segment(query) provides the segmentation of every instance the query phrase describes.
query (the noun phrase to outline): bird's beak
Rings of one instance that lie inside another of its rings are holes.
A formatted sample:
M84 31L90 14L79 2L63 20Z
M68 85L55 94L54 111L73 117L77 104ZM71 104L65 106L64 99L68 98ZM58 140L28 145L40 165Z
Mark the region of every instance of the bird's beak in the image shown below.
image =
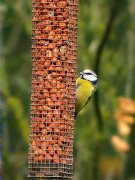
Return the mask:
M83 75L83 72L80 72L80 75Z

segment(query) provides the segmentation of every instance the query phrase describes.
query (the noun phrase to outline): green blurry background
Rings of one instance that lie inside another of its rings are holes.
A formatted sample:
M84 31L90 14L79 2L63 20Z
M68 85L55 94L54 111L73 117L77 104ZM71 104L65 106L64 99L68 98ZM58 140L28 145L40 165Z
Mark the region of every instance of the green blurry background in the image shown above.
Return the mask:
M134 78L135 72L135 1L133 0L85 0L80 0L79 7L78 36L78 51L77 70L79 72L86 68L95 69L99 77L98 91L91 103L87 106L85 110L81 112L76 121L75 126L74 171L74 180L131 180L135 179L135 150L132 144L128 141L130 137L126 137L126 140L129 144L131 150L127 153L117 152L111 144L111 137L117 133L117 125L114 114L118 107L118 96L125 96L135 100L135 92L134 94L135 82ZM3 20L1 24L3 27L2 36L3 34L3 49L2 68L0 69L2 76L3 114L3 141L2 145L3 157L3 170L2 172L4 180L20 180L27 179L28 138L29 130L30 91L31 81L31 27L32 7L31 0L4 0L0 4L0 14ZM134 126L131 131L134 132ZM129 163L128 158L132 163Z

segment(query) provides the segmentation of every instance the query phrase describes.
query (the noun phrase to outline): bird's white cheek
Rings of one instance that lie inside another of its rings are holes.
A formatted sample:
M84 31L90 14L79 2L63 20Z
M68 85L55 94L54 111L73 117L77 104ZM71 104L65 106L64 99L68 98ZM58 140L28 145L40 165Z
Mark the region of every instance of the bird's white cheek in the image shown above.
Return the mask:
M90 81L96 81L98 79L94 76L92 75L88 75L84 77L86 78L85 79L89 80Z
M90 80L92 81L96 81L98 79L94 76L90 76Z

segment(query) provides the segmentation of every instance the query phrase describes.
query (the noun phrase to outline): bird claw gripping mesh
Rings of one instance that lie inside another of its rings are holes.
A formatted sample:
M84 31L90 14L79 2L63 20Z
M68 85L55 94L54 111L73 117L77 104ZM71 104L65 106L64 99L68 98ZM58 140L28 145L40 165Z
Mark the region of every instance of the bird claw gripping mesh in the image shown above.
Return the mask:
M76 65L77 37L77 27L78 5L78 0L33 0L32 5L32 55L32 79L31 102L30 134L30 138L28 168L28 177L44 177L54 179L73 179L73 143L75 96L75 87Z

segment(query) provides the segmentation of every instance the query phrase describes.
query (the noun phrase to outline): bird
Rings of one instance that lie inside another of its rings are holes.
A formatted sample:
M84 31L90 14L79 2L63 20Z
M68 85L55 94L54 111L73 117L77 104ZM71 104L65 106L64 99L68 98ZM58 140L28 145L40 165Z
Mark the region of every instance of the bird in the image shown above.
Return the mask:
M98 78L96 74L93 70L86 69L82 72L80 72L80 76L76 81L76 95L75 112L75 118L79 112L86 106L94 94L95 90L96 92L98 82Z

